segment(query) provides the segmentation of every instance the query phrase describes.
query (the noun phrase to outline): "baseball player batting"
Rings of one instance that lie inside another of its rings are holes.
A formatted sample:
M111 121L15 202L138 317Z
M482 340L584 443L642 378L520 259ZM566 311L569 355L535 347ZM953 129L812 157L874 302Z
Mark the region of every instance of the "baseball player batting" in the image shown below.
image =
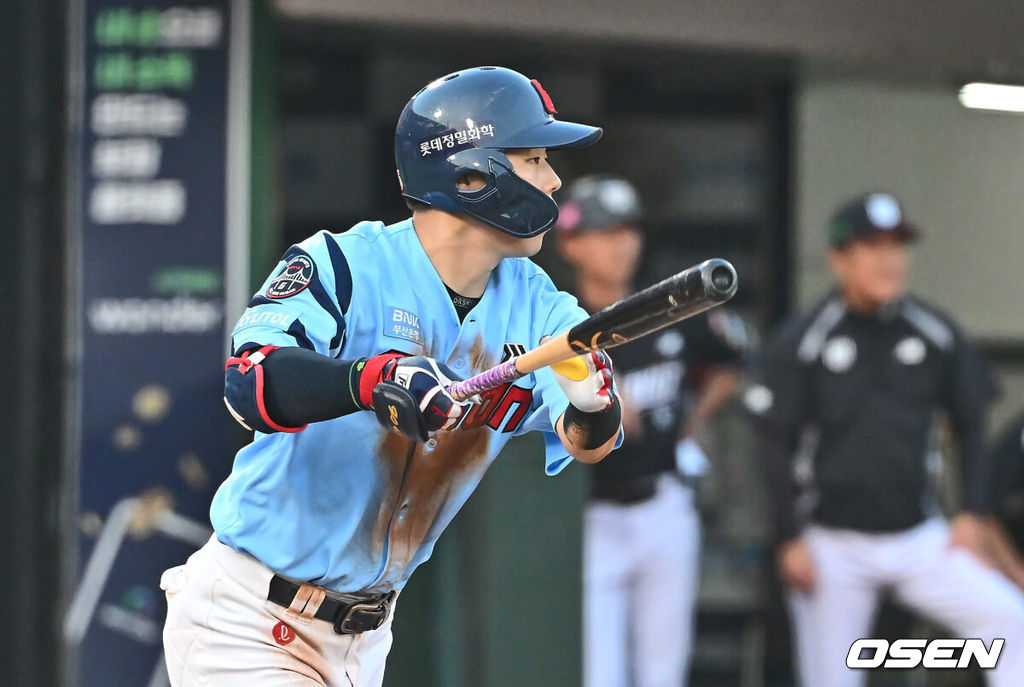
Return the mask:
M233 417L256 434L236 456L232 472L215 495L210 514L216 535L183 566L167 570L160 581L169 601L163 641L172 685L268 685L378 687L382 682L396 600L414 569L429 558L434 544L510 437L538 430L545 438L544 470L554 476L572 460L598 462L621 440L620 411L609 357L591 344L619 337L616 312L607 313L583 343L563 336L588 318L573 297L556 289L546 274L530 261L558 214L552 195L561 182L547 160L547 151L588 146L602 136L600 128L556 120L555 106L539 82L502 67L482 67L453 73L431 83L410 99L398 121L395 144L399 184L413 217L393 225L365 221L341 234L321 232L288 250L237 323L225 375L225 401ZM563 373L504 362L538 360L532 349L554 352L546 364L586 351ZM469 399L450 386L475 374Z

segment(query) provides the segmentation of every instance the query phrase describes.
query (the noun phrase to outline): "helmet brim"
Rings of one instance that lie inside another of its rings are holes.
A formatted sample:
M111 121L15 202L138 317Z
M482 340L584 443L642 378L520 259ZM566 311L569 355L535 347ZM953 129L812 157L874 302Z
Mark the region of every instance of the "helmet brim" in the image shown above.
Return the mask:
M502 148L545 148L549 150L561 150L589 146L601 138L603 132L602 128L570 122L549 119L541 124L531 127L512 135L502 141Z

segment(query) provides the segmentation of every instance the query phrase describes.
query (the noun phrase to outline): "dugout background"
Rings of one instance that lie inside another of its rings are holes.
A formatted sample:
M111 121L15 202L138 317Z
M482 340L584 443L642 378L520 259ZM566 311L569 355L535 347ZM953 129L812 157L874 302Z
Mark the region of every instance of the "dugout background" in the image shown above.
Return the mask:
M898 192L929 234L917 257L916 282L964 321L996 366L1006 394L995 415L998 422L1024 405L1024 322L1015 262L1024 245L1024 195L1018 192L1024 148L1024 117L962 111L954 98L959 84L972 79L1024 81L1024 7L1014 0L987 0L937 8L928 0L886 2L717 0L560 3L407 1L257 0L251 1L250 277L257 283L286 246L323 227L339 231L358 219L403 217L391 162L391 129L404 100L430 78L470 64L502 63L541 78L564 116L605 126L605 140L586 152L553 156L565 183L583 171L622 172L637 181L648 209L649 253L645 281L713 251L736 262L745 280L736 304L752 324L766 327L792 305L805 303L823 287L821 224L834 203L871 185ZM72 327L66 270L69 172L69 18L84 5L80 0L11 0L0 9L0 79L5 105L0 111L0 193L6 213L0 241L10 265L0 306L6 354L0 373L0 452L6 472L0 483L0 595L7 632L0 649L4 685L56 686L62 652L58 636L64 608L58 572L67 565L58 534L73 526L57 509L75 457L58 428L75 373L62 343ZM545 479L522 445L498 462L403 597L388 685L571 685L579 679L579 529L586 477L579 466L556 479ZM729 418L717 428L719 467L711 494L704 580L722 583L704 590L695 684L741 684L743 639L759 636L749 617L760 618L765 684L790 685L781 610L765 601L757 484L747 463L742 426ZM548 250L539 258L556 276L566 276ZM901 684L902 677L880 676L877 684ZM122 684L113 669L108 684Z

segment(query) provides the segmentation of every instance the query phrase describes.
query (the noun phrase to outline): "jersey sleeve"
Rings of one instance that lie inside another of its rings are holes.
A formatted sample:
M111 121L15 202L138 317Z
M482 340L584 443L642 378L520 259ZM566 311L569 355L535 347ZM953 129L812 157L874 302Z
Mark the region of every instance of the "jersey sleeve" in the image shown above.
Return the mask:
M782 541L798 535L800 524L797 519L796 502L799 494L794 477L794 460L800 433L807 417L807 397L810 393L807 367L802 364L797 354L799 335L794 323L782 327L766 346L757 382L748 389L744 396L744 403L753 420L758 450L756 461L764 477L771 504L771 509L777 537Z
M516 435L538 430L543 433L545 445L545 472L549 475L559 474L572 460L554 429L555 423L568 407L568 401L557 382L550 368L544 368L534 373L536 379L530 416L517 430ZM567 293L557 290L549 278L538 269L538 273L531 278L532 307L535 314L534 340L530 344L531 348L539 344L542 339L562 333L586 319L589 314L579 306L576 298ZM621 430L615 447L619 448L623 439Z
M232 349L235 354L263 346L297 346L331 357L337 357L344 342L346 327L345 319L352 297L352 277L348 262L338 242L327 232L320 232L287 251L251 301L232 331Z
M993 401L998 396L998 389L987 366L974 345L960 330L952 326L953 338L942 391L942 402L948 414L959 449L963 486L963 507L968 511L985 514L992 509L992 467L986 446L986 430L988 411Z
M1024 494L1024 415L1020 415L1007 426L998 437L992 448L990 459L994 476L993 502L997 511L1015 495Z
M991 404L998 397L998 388L991 373L976 347L961 330L952 327L953 339L949 363L946 368L947 376L944 381L944 404L955 421L982 418Z

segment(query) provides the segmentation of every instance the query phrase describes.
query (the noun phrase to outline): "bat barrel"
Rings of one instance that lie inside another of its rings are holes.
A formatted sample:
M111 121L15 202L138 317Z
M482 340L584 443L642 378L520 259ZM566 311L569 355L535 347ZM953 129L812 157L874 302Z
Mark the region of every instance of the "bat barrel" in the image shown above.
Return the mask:
M695 315L727 301L737 292L738 280L735 269L727 260L712 258L670 277L596 313L584 322L571 329L568 335L569 344L576 353L615 347L685 318Z
M701 281L708 298L717 302L724 302L732 298L738 287L738 278L734 267L728 261L718 258L712 258L701 263L697 268L700 274Z

